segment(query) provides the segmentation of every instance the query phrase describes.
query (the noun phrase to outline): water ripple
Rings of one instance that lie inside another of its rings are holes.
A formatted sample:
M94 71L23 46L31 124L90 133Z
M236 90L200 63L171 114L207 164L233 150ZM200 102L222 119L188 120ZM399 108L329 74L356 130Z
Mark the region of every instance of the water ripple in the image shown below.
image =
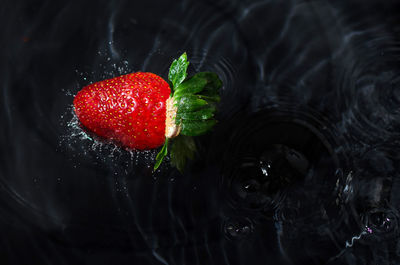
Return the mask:
M4 76L1 80L2 145L3 149L0 181L1 197L0 221L27 234L27 242L10 243L7 251L18 251L20 244L27 244L45 263L70 264L65 249L75 249L73 253L112 258L117 262L124 259L141 264L223 264L306 263L355 264L357 259L383 264L400 259L399 221L400 123L400 76L399 72L400 46L397 14L385 10L391 6L386 3L379 7L368 1L359 4L355 1L214 1L154 2L150 0L140 3L125 1L62 4L54 2L9 6L10 22L2 24L8 40L0 65ZM183 175L165 165L154 174L151 169L156 151L132 152L102 141L82 130L71 106L72 98L81 87L99 80L136 71L152 71L166 78L171 59L187 51L191 63L190 72L215 71L223 80L222 99L216 129L204 138L198 138L199 153Z

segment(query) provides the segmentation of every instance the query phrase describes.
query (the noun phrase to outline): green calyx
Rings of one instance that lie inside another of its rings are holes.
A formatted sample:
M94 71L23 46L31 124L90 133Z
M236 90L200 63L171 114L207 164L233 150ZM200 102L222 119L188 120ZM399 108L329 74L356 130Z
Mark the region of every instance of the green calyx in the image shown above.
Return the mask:
M161 150L157 155L154 170L158 168L166 155L168 154L168 145L172 143L171 152L171 164L182 173L187 159L193 159L196 149L195 143L192 137L201 135L209 131L216 123L214 116L217 108L217 104L220 100L219 91L222 86L222 82L219 78L217 74L209 72L201 72L196 74L191 77L187 78L187 70L189 63L185 52L177 59L175 59L171 65L168 78L172 85L172 97L177 108L177 113L175 118L175 122L181 129L180 135L172 139L167 138Z

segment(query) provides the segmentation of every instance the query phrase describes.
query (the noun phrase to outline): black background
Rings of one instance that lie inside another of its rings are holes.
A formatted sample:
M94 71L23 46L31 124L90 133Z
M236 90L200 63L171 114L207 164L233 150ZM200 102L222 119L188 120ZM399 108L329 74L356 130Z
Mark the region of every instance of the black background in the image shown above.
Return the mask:
M400 35L399 4L394 1L178 1L6 1L0 5L0 108L0 264L243 264L398 264L400 260L400 242L398 237L400 97L399 67ZM151 172L155 152L130 152L111 145L93 142L80 130L72 112L73 95L88 83L134 71L150 71L166 78L170 62L184 51L188 52L191 73L207 70L217 72L224 83L218 117L219 122L212 132L196 139L199 151L195 160L190 162L184 175L164 164L155 174ZM300 154L300 164L307 165L307 171L300 170L295 161L275 165L271 183L259 188L260 169L258 165L260 157L280 157L290 154L281 145L288 146ZM257 190L248 192L242 188L249 184Z

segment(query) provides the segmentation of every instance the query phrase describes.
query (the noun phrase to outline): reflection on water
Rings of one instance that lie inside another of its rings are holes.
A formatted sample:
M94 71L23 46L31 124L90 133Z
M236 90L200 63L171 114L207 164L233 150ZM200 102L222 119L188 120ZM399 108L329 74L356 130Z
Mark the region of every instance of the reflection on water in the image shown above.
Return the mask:
M48 264L116 264L364 264L395 264L400 262L399 213L400 118L399 31L397 3L373 1L190 1L122 1L92 1L7 3L2 12L1 97L2 149L0 175L0 245L6 254L0 256L1 264ZM155 173L151 172L156 151L134 152L101 142L81 130L71 108L73 97L80 88L95 81L134 71L150 71L166 77L171 59L187 50L191 63L189 72L216 71L224 83L217 125L213 132L196 140L200 151L183 176L165 164Z

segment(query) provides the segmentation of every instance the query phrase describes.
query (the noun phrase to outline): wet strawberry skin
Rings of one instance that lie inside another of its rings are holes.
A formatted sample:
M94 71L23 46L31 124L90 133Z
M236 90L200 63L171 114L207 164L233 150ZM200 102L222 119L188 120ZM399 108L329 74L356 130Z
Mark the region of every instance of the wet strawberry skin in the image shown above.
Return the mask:
M166 100L169 98L171 91L167 82L159 76L152 73L144 72L137 72L101 81L88 85L78 92L74 99L74 109L77 116L81 123L89 130L101 137L117 142L130 149L136 149L140 150L157 148L165 143Z

